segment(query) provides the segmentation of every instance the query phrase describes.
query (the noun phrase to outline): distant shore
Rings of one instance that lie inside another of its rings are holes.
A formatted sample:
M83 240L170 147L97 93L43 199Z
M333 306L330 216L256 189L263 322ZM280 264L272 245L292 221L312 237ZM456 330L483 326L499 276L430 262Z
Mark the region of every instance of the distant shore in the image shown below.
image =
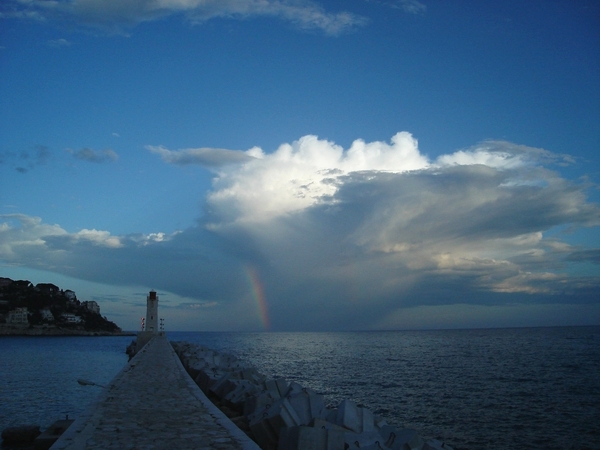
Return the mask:
M100 330L86 330L70 328L52 327L34 327L0 324L0 337L5 336L37 336L41 337L50 336L136 336L136 332L126 331L113 331L115 332Z

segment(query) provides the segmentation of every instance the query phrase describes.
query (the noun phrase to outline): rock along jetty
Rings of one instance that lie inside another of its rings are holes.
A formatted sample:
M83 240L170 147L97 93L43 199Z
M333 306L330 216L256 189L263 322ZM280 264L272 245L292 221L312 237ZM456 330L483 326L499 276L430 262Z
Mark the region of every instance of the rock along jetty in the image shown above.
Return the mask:
M56 449L144 449L259 450L258 446L239 429L214 405L207 398L186 373L173 349L165 337L157 335L150 340L107 386L92 405L73 423L51 448Z
M190 376L208 397L221 406L238 426L265 450L453 450L449 445L434 439L426 441L413 429L399 429L389 425L366 408L360 407L352 401L344 400L334 409L326 408L323 396L294 382L289 383L284 379L269 380L263 375L230 355L222 354L201 346L184 342L172 342L173 346Z

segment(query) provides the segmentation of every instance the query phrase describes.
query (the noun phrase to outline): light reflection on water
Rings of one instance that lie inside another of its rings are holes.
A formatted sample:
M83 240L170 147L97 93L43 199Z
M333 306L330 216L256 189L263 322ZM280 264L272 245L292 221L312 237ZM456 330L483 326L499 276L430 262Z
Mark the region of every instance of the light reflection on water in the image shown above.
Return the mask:
M415 428L426 438L441 438L458 449L600 449L600 327L574 327L488 330L316 333L167 333L170 340L185 340L238 356L269 377L283 377L324 394L329 405L334 406L344 399L351 399L383 416L392 424ZM44 427L67 414L75 418L97 397L100 388L76 384L79 377L102 384L108 383L126 363L125 349L131 337L4 338L0 340L0 428L21 423L37 423Z

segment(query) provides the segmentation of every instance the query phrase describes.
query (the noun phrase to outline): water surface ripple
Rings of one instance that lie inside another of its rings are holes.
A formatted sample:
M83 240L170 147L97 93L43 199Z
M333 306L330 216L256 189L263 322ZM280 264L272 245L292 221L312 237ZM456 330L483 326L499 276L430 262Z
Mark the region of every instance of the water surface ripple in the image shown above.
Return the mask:
M346 398L352 399L399 426L415 428L425 437L444 440L458 449L600 449L600 327L566 327L562 328L539 328L424 331L321 333L261 333L253 334L201 333L173 335L233 354L249 362L260 371L271 377L283 376L324 394L329 405L334 406Z

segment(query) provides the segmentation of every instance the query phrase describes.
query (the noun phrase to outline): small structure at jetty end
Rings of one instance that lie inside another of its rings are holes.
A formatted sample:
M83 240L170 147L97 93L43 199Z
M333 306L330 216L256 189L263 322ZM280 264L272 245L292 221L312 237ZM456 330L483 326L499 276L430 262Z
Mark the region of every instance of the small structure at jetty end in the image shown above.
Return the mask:
M147 298L147 308L145 324L146 324L146 331L152 332L157 335L158 329L158 297L156 291L151 290Z
M161 327L158 326L159 321L158 316L158 303L159 299L156 291L151 290L147 298L147 304L146 317L142 321L142 331L138 332L137 336L135 352L139 351L154 335L164 335L164 332L161 318Z

